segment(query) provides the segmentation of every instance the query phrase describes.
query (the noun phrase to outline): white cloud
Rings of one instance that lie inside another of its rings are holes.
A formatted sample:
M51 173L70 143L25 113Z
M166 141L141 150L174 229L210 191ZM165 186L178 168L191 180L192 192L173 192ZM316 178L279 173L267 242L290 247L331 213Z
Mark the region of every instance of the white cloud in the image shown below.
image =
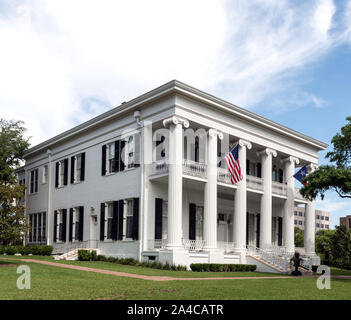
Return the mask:
M346 40L351 30L347 24L346 9L342 26L334 19L336 8L332 0L307 2L297 5L287 1L234 1L187 0L171 1L153 0L147 1L83 0L17 1L0 1L0 110L1 117L25 120L34 144L39 142L72 126L174 78L180 80L229 100L244 107L249 107L264 100L267 96L278 95L293 84L288 80L301 71L303 67L323 56L332 48ZM322 107L326 102L312 93L297 92L296 103Z

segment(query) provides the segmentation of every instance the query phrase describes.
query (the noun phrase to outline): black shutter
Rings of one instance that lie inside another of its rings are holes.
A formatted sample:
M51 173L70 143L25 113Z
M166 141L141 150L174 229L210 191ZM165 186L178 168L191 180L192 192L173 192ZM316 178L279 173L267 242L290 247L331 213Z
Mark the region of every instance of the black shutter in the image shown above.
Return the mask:
M257 214L257 227L256 242L256 247L258 247L259 249L260 245L260 214Z
M79 208L79 226L78 239L79 241L83 241L83 232L84 228L83 230L84 222L84 208L85 207L81 206Z
M133 201L133 213L132 232L132 239L134 240L138 240L139 230L139 198L134 198Z
M105 203L101 203L100 210L101 215L100 222L100 240L103 241L104 241L104 236L105 220Z
M257 163L257 177L261 178L262 174L261 172L262 172L261 166L262 168L261 163Z
M85 177L85 152L81 154L81 168L80 177L80 181L84 181Z
M249 245L249 212L247 212L246 215L246 245Z
M195 240L196 238L196 204L190 203L189 206L189 240Z
M155 201L155 239L162 239L162 208L163 200L159 198L156 198Z
M102 148L102 170L101 172L103 176L106 175L106 145L103 145Z
M120 160L119 162L120 156L120 140L116 140L118 141L115 141L115 147L114 164L114 168L113 172L119 172L120 170Z
M140 155L140 150L141 146L140 141L141 140L140 133L138 133L134 135L134 167L139 167L140 165L141 160Z
M68 158L64 159L64 185L67 185L68 181Z
M67 221L67 209L63 209L62 212L63 221L62 226L62 242L66 242L66 237Z
M283 218L282 217L278 217L278 246L282 246L282 224L283 220L282 222Z
M59 162L56 162L55 178L55 187L58 188L59 172Z
M120 140L120 146L119 161L119 165L120 171L124 171L125 167L124 159L126 159L122 156L128 156L125 152L125 144L126 144L125 140Z
M38 173L39 169L36 169L35 172L35 185L34 183L35 188L35 192L38 192Z
M70 181L72 185L74 182L74 171L75 157L73 157L75 156L71 157L71 170Z
M123 240L123 230L124 212L124 200L119 200L118 203L118 238L116 239L120 240Z
M57 216L58 214L56 209L54 212L54 224L53 237L53 241L56 242L57 236Z
M278 174L280 184L281 183L283 183L283 170L281 169L279 169Z
M248 160L246 160L246 174L249 175L250 169L250 161Z
M112 240L117 240L118 238L118 214L119 208L118 201L114 201L113 204L112 222L111 231L112 235L111 236Z
M69 242L71 242L73 237L73 208L70 208L69 211Z

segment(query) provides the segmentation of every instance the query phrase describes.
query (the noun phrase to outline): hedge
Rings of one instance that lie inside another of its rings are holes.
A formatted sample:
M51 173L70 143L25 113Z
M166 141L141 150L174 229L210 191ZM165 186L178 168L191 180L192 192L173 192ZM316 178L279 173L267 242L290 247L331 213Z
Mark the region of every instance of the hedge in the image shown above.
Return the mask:
M196 263L190 265L191 270L197 272L252 272L256 270L256 265L244 264L222 264L206 263L202 264L200 263Z
M101 261L120 264L124 265L139 266L152 268L165 270L182 271L187 271L186 266L178 265L172 265L167 262L164 264L160 262L152 261L154 262L139 262L138 260L131 258L122 258L108 257L101 255L96 255L96 251L89 252L89 250L78 250L78 259L81 261Z
M22 255L26 255L30 254L37 255L47 256L51 255L53 248L52 246L42 245L25 245L27 246L19 245L12 245L8 246L0 246L0 254L2 254L13 255L18 253Z

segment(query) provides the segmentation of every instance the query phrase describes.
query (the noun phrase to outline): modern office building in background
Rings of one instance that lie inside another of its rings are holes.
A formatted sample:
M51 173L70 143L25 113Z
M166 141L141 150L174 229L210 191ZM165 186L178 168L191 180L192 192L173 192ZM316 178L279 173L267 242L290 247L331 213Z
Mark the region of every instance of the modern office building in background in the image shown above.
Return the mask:
M319 210L315 210L315 231L317 232L321 230L329 230L330 228L330 212ZM305 207L295 207L294 210L294 226L304 230L305 222Z
M347 228L351 228L351 215L347 215L346 217L340 217L340 226L346 226Z

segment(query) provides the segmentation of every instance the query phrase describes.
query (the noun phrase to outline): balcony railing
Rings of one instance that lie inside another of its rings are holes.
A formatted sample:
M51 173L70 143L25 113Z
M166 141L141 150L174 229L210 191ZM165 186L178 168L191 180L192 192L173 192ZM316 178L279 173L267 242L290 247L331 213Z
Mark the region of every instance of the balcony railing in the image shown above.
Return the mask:
M249 175L247 175L246 178L247 184L247 188L255 189L256 190L263 191L263 179L255 176Z
M218 168L217 171L217 180L220 182L228 184L232 184L231 181L231 176L228 170L223 168Z
M272 193L284 196L288 195L287 194L287 186L286 184L274 181L272 181Z
M206 178L207 174L207 165L203 163L194 162L194 161L186 159L184 159L183 162L183 174L189 175L202 178Z
M182 239L182 242L184 249L191 251L202 251L205 245L205 241L203 240L196 240Z

